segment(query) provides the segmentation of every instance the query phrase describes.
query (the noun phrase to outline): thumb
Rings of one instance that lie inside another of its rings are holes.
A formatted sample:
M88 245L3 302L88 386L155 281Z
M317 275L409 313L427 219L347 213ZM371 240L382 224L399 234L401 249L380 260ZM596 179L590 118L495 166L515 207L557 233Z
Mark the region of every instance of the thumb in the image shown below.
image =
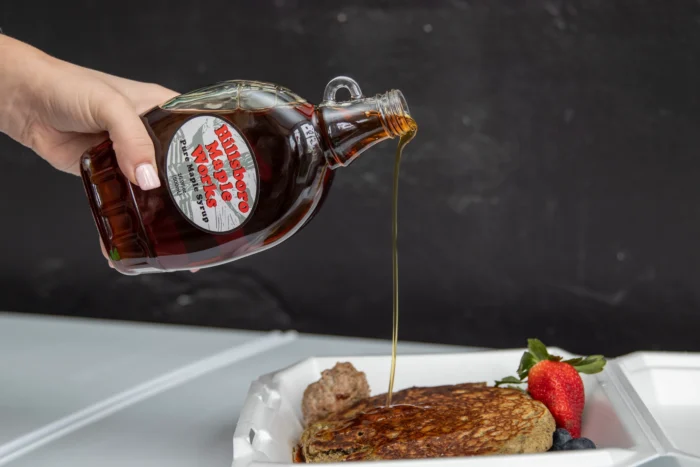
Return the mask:
M94 101L92 108L93 117L98 125L109 133L120 169L130 181L144 190L149 190L159 187L161 183L157 171L155 161L155 152L153 142L137 111L125 96L112 89L112 92L100 93Z

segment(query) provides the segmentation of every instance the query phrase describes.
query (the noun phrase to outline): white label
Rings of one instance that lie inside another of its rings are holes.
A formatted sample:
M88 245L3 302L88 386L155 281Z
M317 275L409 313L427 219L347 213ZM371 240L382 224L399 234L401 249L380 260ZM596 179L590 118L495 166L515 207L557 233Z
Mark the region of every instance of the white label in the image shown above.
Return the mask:
M172 138L166 160L168 187L173 198L180 211L195 225L203 230L216 233L226 233L240 227L252 213L256 201L258 185L258 174L254 156L244 139L234 126L220 118L204 114L191 119L184 123Z

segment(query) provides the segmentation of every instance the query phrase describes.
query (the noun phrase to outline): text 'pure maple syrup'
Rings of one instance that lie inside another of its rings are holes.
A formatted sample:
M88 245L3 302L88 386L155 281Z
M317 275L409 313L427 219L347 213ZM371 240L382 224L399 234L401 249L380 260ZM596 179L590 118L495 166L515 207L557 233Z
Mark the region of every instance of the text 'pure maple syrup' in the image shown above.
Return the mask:
M368 98L363 95L358 84L350 78L338 77L328 82L322 103L316 107L287 89L273 84L254 81L227 81L181 95L145 113L142 117L155 146L157 170L162 186L146 192L130 183L120 170L110 140L86 152L81 161L81 174L99 233L115 268L125 274L186 270L215 266L265 250L291 237L310 221L325 199L337 168L347 166L363 152L381 141L402 136L412 131L412 120L403 94L396 89ZM335 94L341 87L350 90L350 101L335 102Z

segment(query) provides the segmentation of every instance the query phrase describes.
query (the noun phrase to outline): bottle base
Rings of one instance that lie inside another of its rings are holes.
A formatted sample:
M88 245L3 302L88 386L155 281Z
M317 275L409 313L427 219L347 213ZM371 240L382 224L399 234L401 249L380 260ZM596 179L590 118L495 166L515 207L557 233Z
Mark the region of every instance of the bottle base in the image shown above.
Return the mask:
M100 146L101 152L94 155L85 154L81 161L81 176L95 223L107 253L115 269L124 275L135 275L151 272L159 272L159 266L150 253L151 248L141 225L140 215L134 200L131 183L118 169L116 164L100 164L100 159L110 158L111 144L106 147Z

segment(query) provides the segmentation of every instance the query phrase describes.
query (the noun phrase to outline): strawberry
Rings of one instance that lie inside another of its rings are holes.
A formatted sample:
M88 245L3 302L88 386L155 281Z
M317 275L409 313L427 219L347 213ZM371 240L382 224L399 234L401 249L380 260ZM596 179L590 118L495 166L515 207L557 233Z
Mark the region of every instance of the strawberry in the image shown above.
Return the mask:
M496 386L507 384L520 384L527 383L527 391L532 398L541 402L547 407L552 414L558 427L568 430L573 438L579 438L581 434L581 422L585 401L584 385L579 373L592 374L602 371L606 363L605 358L601 355L576 358L564 361L562 357L549 355L545 345L537 339L528 339L528 349L522 357L518 371L518 377L508 377L496 382Z

